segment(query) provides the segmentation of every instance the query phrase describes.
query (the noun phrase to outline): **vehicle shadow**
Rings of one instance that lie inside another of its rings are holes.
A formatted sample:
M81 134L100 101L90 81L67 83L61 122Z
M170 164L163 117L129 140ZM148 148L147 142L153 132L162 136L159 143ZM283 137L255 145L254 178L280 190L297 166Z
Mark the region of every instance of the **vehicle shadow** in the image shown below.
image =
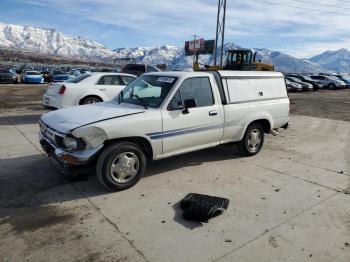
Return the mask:
M100 185L94 175L94 170L72 178L61 173L59 167L42 154L14 158L0 159L0 209L12 209L30 207L35 207L43 205L58 203L109 194L113 193ZM215 148L204 150L162 160L151 162L145 176L154 176L162 173L184 167L201 165L205 162L221 161L240 157L232 150L226 149L221 146ZM175 204L174 209L176 213L174 220L189 228L194 228L198 226L193 223L185 221L181 218L181 212Z
M199 166L203 164L203 163L221 161L232 159L240 158L237 148L233 145L227 146L223 145L212 148L202 150L172 157L156 161L153 161L149 163L146 171L145 176L151 176L170 171L184 167L195 166Z
M10 125L8 124L15 125L36 124L37 124L40 118L41 114L39 113L37 114L24 115L8 116L4 116L0 117L0 126L5 125Z

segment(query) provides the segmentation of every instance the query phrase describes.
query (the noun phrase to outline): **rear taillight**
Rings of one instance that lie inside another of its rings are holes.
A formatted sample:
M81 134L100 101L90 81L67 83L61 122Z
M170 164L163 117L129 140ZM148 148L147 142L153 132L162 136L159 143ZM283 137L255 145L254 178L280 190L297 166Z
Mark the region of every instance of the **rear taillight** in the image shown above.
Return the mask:
M59 90L58 94L63 95L64 94L66 89L65 85L62 85Z

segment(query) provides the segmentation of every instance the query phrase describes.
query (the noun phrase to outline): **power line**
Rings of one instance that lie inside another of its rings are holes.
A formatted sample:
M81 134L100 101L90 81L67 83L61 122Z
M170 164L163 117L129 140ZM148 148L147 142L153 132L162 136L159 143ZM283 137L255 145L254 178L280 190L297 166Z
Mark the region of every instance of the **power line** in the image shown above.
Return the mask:
M339 0L337 1L348 3L350 3L350 1L344 0Z
M318 24L308 23L306 24L310 26L315 26L321 28L327 28L333 30L339 30L339 27L333 27L327 24L321 24L323 25ZM278 3L265 1L263 0L251 0L254 1L266 4L273 4L285 6L287 5L283 5ZM301 9L305 9L304 8L300 7L294 7L293 5L293 8ZM316 11L319 12L324 12L324 9L323 11L319 10ZM316 10L312 10L310 11L314 11Z
M322 9L310 8L304 7L292 5L282 3L278 3L269 1L261 0L251 0L253 1L262 3L275 5L289 7L303 10L312 11L320 13L336 14L345 16L349 16L349 14L339 12L330 10L331 11L320 10Z
M300 0L291 0L291 1L304 3L311 4L320 5L330 7L337 8L346 9L350 9L350 7L341 7L337 5L322 3L312 1Z

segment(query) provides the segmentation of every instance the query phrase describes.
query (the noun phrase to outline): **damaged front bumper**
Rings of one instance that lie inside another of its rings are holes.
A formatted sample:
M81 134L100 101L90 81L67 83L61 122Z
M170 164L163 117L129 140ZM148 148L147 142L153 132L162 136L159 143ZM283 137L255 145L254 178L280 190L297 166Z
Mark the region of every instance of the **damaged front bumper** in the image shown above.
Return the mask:
M40 132L39 135L39 140L41 145L43 149L48 155L53 157L55 158L60 162L64 164L79 165L85 165L89 163L100 151L103 147L103 145L98 146L98 147L82 151L70 152L59 148L55 145L47 138Z

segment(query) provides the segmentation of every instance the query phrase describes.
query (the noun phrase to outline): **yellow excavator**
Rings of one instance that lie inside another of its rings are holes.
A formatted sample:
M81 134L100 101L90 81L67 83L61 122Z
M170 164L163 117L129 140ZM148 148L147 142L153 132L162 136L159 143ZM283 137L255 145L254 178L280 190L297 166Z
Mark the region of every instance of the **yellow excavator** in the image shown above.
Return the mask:
M206 70L210 71L215 70L227 70L250 71L274 71L274 65L263 63L260 60L256 61L257 52L253 52L248 49L237 49L235 50L227 50L225 54L226 58L222 67L218 65L208 66L210 65L204 65L204 68L199 65L198 58L198 54L196 54L195 61L193 65L193 71L201 71Z

